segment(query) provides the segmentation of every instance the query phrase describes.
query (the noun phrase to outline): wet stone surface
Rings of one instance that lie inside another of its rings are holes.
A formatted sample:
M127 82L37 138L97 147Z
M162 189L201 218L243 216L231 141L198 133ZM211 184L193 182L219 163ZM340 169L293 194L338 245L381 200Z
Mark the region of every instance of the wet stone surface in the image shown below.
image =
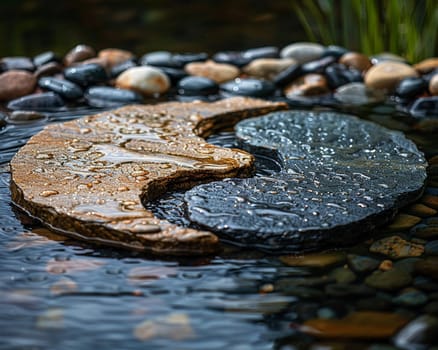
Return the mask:
M198 186L187 192L184 198L187 202L190 219L200 225L216 232L222 237L241 245L281 251L298 251L318 249L325 246L339 246L363 240L367 232L391 219L397 209L416 199L424 187L426 162L421 152L400 133L393 132L371 123L359 120L354 117L333 113L281 112L241 122L236 126L237 134L245 149L264 149L268 152L275 152L281 162L281 170L270 177L257 177L246 179L230 179Z

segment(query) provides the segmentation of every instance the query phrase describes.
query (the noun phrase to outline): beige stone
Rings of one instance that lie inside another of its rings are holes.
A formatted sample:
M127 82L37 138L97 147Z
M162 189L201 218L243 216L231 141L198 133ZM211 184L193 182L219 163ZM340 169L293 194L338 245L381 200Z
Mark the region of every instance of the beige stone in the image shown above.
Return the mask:
M429 92L433 95L438 95L438 74L435 74L430 81L429 86Z
M113 48L109 48L99 51L98 56L98 57L107 61L108 62L108 66L111 68L116 65L124 62L134 57L133 53L129 52L129 51Z
M251 76L259 78L270 79L274 78L277 74L286 69L292 65L297 63L296 60L289 58L280 59L276 58L259 58L261 59L256 59L251 62L243 68L243 72Z
M186 65L185 68L186 72L191 75L205 77L213 80L218 83L221 83L232 80L239 76L240 71L237 67L230 64L223 63L219 63L209 60L205 62L193 62Z
M373 66L369 69L365 75L364 80L367 87L384 90L389 92L393 90L399 82L405 78L418 76L416 70L409 65L404 63L391 61L384 61L386 62L379 63Z
M171 87L170 81L166 74L157 68L149 66L132 67L125 71L118 76L115 82L115 86L123 89L127 89L135 91L145 96L149 96L166 92Z
M422 61L421 61L413 66L417 71L423 74L427 73L435 69L436 68L438 68L438 57L434 57L426 59Z

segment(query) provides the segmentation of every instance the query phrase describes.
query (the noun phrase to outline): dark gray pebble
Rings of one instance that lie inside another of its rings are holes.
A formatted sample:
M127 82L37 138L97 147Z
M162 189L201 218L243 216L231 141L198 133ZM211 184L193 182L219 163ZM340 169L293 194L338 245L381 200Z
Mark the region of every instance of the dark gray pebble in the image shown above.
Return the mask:
M420 95L426 91L428 86L427 82L423 78L415 77L406 78L401 81L397 86L395 92L396 95L402 98L411 99L415 97Z
M376 297L362 298L357 298L356 306L358 310L364 310L369 311L371 310L376 311L380 311L391 310L393 307L391 301L386 299L387 298L381 298L378 294Z
M300 64L294 64L282 71L276 76L275 76L273 80L274 84L281 87L285 86L296 79L304 75Z
M393 303L396 304L411 307L419 306L423 305L427 303L428 299L427 295L423 292L419 290L411 288L404 290L397 296L393 299Z
M425 254L428 255L438 255L438 240L434 240L434 241L427 242L425 246Z
M176 68L181 68L185 65L180 62L175 60L172 53L167 51L154 51L156 52L151 52L144 55L140 58L140 64L145 65L165 67Z
M242 57L251 61L256 59L263 58L278 58L279 56L279 51L278 47L272 46L265 46L263 47L253 48L242 52Z
M262 97L266 97L272 95L275 91L275 86L270 82L265 80L251 79L244 79L236 78L238 79L221 84L220 87L221 91L227 96L241 96Z
M5 57L0 60L0 73L5 71L12 70L24 70L32 72L36 69L31 59L27 57Z
M173 54L172 58L175 62L179 63L182 67L187 64L193 62L202 62L206 61L209 57L207 53L203 52L199 53L179 53Z
M135 60L129 59L131 60L128 60L118 64L111 68L110 75L111 78L115 78L126 70L137 66L137 64Z
M43 89L54 92L58 94L62 97L69 100L75 100L80 98L83 96L83 92L80 86L68 80L50 77L43 77L38 80L38 85Z
M362 297L368 297L372 296L376 293L374 289L364 285L358 285L342 283L338 283L334 284L330 284L325 287L325 294L335 297L347 297L351 296Z
M373 271L378 268L380 264L380 260L375 259L367 256L353 255L355 254L348 254L347 257L348 263L351 269L356 272L360 273L364 273Z
M302 71L304 74L308 74L313 73L320 74L324 72L326 68L332 64L336 61L335 57L331 56L328 56L323 58L305 63L301 66Z
M111 87L101 86L97 86L95 87L91 87L85 91L85 97L87 104L93 107L103 108L110 107L114 107L127 104L141 103L143 100L142 96L135 92L130 90L120 89Z
M422 97L417 99L412 105L409 111L411 115L418 118L433 117L438 117L438 96L434 96L430 97Z
M252 60L248 58L243 56L242 52L238 51L225 51L223 52L219 52L213 55L212 59L216 62L221 63L225 63L230 64L236 66L240 68L248 64L248 63Z
M328 85L331 89L335 89L346 84L354 82L362 82L363 78L361 72L356 69L352 68L348 68L341 64L334 64L327 67L324 73L326 77Z
M210 79L203 77L190 76L180 80L177 86L178 94L186 96L205 96L215 94L218 92L219 88L218 84L214 81Z
M398 332L394 338L394 345L402 349L409 350L417 350L428 349L431 344L437 344L438 340L438 318L430 315L422 315L411 321Z
M188 76L188 74L182 69L166 67L157 66L157 68L159 68L161 70L168 76L170 80L172 85L173 85L177 84L180 80Z
M322 55L322 57L332 56L333 57L337 58L337 59L344 55L345 53L349 52L349 50L343 47L338 46L334 45L329 45L331 46L326 47Z
M64 75L66 79L76 83L82 86L87 86L92 85L98 83L105 82L108 78L107 74L104 68L98 64L91 63L93 64L85 64L67 68L64 71Z
M52 51L47 51L38 55L33 58L33 62L36 67L39 67L52 62L60 63L61 61L57 54Z
M10 101L6 107L13 110L29 110L44 111L57 110L65 106L64 102L60 96L52 92L46 92L48 93L34 94L29 95Z
M47 118L44 114L33 111L16 110L11 113L8 118L8 121L13 124L24 124L42 120Z

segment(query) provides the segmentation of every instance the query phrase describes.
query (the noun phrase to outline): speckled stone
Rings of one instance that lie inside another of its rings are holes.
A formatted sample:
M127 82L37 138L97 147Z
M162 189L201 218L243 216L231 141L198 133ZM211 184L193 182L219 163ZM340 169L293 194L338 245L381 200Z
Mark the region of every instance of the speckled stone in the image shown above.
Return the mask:
M424 60L419 62L413 66L416 70L422 74L424 74L430 72L435 69L438 68L438 57L431 57L433 58L428 58Z
M219 63L209 60L205 62L193 62L188 64L184 67L185 71L191 75L204 77L212 80L220 84L221 83L232 80L239 76L240 71L237 67L230 64L224 63Z
M300 64L312 61L321 58L325 51L325 47L321 45L316 43L306 42L296 42L285 47L280 51L280 56L284 58L292 58L296 60Z
M397 268L392 269L387 271L381 271L379 270L374 272L369 276L365 280L365 284L370 287L383 290L390 291L397 290L404 287L409 286L412 282L412 278L410 274L402 270Z
M407 64L398 62L388 61L374 65L370 68L365 75L364 79L366 86L377 89L381 89L386 91L390 91L394 90L398 83L405 78L418 76L416 70Z
M36 79L33 74L26 71L18 70L10 70L0 75L0 100L6 101L21 97L26 95L32 93L35 88L36 84Z
M348 67L354 68L358 70L363 72L368 70L372 65L371 60L365 55L360 53L354 52L347 52L349 53L345 53L339 60L339 63L343 64Z
M398 236L393 236L384 238L373 243L370 247L370 251L374 253L379 253L390 257L396 259L400 258L421 256L424 251L424 246L417 244L409 242L405 240Z
M120 88L132 90L137 92L144 96L149 96L166 92L170 87L170 81L166 74L165 74L160 70L154 67L146 66L142 66L140 67L134 67L127 70L120 74L116 80L115 85Z
M251 61L249 64L242 68L242 71L250 76L267 79L272 79L276 76L282 71L286 69L297 62L293 59L287 58L282 59L274 58L261 58Z

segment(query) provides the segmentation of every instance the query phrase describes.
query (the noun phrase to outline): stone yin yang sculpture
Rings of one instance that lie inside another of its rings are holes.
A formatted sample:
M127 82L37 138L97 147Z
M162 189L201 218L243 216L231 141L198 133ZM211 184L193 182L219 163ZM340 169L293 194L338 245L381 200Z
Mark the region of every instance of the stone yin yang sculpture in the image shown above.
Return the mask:
M11 162L11 190L14 203L58 232L88 241L162 254L209 254L217 251L220 242L217 235L237 244L277 251L303 251L348 244L363 239L363 233L389 220L399 207L415 199L421 193L426 175L426 162L413 143L400 134L350 116L331 113L283 112L243 121L237 126L237 134L246 150L269 149L279 157L283 169L271 177L237 178L251 176L254 172L254 157L246 151L219 147L207 143L203 138L218 130L231 126L244 119L285 109L285 104L238 97L212 103L198 102L184 103L174 102L144 106L130 106L64 123L51 125L35 136L20 150ZM185 196L190 219L204 229L177 226L157 217L142 205L170 190L191 188Z
M261 149L275 154L281 165L281 170L269 177L264 176L242 179L231 179L197 186L185 194L190 219L202 227L218 233L222 238L240 245L261 248L266 250L284 252L309 251L323 248L344 246L364 239L376 227L389 221L400 207L414 200L421 194L426 176L426 161L415 145L401 134L349 115L327 112L284 111L242 121L236 125L236 136L242 143L242 148L255 153Z

